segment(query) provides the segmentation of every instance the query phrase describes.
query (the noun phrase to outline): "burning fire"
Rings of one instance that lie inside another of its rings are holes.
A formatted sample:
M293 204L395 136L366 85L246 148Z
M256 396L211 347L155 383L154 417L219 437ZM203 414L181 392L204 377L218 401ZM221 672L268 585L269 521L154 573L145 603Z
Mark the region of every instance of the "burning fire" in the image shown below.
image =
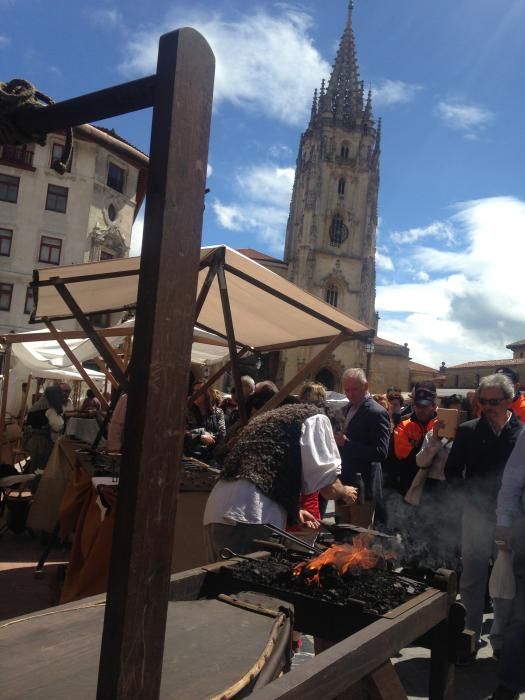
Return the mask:
M320 571L324 566L331 565L342 576L349 571L353 570L374 568L386 558L381 548L369 547L370 542L374 539L373 535L366 533L361 533L355 537L352 544L333 545L320 555L306 562L302 562L294 567L293 576L298 576L304 573L307 584L321 586Z

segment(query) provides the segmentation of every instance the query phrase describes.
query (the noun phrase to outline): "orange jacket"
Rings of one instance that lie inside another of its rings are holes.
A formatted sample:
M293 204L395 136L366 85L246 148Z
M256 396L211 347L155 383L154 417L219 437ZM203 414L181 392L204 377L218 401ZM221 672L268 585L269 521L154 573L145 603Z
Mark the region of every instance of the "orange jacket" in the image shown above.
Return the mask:
M515 399L511 405L511 409L522 423L525 423L525 393L519 392L517 399Z
M396 458L401 460L407 458L415 447L420 447L426 433L433 428L436 418L432 418L425 426L410 418L399 423L394 430L394 450Z

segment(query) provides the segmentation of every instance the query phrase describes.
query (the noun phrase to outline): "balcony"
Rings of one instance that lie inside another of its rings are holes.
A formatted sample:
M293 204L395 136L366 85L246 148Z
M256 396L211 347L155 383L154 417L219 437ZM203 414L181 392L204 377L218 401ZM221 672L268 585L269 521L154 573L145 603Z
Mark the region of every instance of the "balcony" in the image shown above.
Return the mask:
M0 162L16 167L20 167L26 169L34 170L33 163L34 152L23 146L4 145L2 148Z

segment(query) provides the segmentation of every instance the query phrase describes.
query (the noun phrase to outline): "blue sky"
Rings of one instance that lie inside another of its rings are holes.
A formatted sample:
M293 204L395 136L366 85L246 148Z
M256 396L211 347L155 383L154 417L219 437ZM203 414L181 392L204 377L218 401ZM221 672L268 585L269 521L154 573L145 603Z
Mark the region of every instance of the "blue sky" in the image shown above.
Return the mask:
M377 307L381 317L379 335L409 345L413 359L437 367L443 359L448 365L471 360L511 357L504 345L525 337L525 315L520 268L525 252L525 179L522 172L524 107L523 85L525 3L521 0L355 0L354 23L361 77L374 91L374 115L383 119L377 267ZM202 243L255 248L279 257L282 250L299 136L307 122L313 91L329 73L347 16L347 0L284 2L230 0L134 3L99 0L91 3L39 0L0 0L0 81L23 76L57 101L153 73L159 34L181 26L194 26L206 36L217 57L217 70L209 161L208 195ZM109 121L119 133L146 152L149 147L150 112L142 112ZM141 221L135 230L134 251L139 252Z

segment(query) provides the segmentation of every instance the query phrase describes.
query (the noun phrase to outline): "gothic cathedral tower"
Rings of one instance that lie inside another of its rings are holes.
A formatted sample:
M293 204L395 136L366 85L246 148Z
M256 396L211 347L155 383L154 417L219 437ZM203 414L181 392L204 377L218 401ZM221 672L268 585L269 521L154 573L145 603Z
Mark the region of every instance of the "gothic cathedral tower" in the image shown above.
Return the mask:
M380 149L380 121L375 125L372 113L371 91L364 100L364 86L359 77L352 21L353 2L350 2L347 22L328 84L323 81L319 92L314 92L310 121L305 132L301 136L285 244L285 260L288 264L288 276L291 281L372 327L376 326L375 303L375 260Z

